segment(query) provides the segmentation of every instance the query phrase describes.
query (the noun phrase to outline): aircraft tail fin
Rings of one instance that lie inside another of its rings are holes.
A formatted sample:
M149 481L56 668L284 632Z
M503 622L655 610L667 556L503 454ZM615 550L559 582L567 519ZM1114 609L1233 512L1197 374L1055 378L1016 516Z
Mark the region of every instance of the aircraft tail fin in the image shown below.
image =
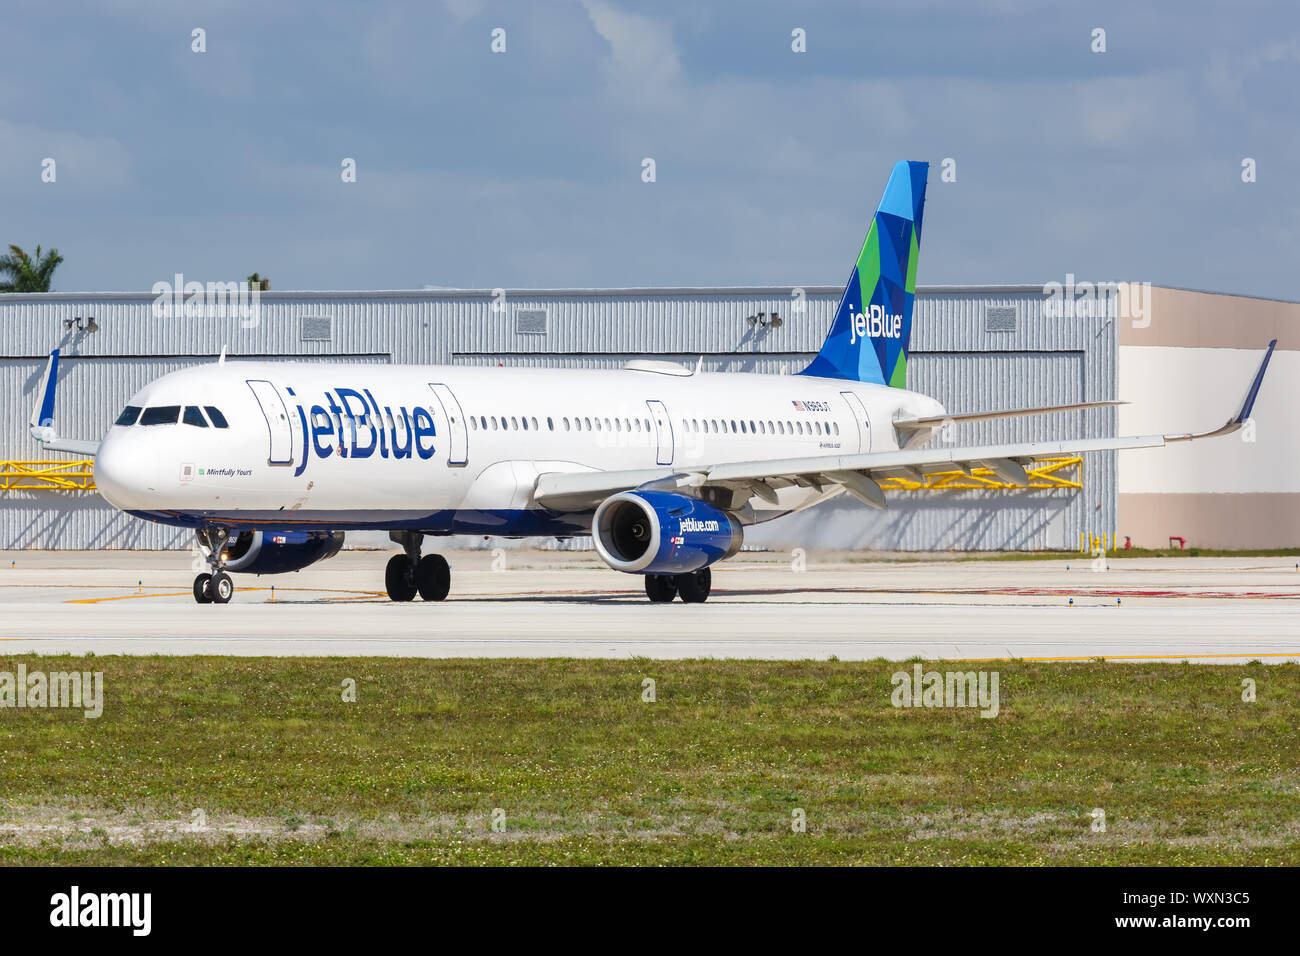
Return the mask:
M901 161L895 165L846 286L826 340L816 358L799 374L905 387L921 229L929 163Z

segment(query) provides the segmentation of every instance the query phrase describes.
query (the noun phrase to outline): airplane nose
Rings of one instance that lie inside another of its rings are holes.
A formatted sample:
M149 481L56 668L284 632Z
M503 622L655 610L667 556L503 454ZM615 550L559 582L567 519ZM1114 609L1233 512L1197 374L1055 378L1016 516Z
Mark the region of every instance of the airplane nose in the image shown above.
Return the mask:
M112 505L121 511L145 507L150 478L146 456L138 454L138 449L131 447L134 443L122 441L118 435L106 439L101 445L96 456L93 471L97 491Z

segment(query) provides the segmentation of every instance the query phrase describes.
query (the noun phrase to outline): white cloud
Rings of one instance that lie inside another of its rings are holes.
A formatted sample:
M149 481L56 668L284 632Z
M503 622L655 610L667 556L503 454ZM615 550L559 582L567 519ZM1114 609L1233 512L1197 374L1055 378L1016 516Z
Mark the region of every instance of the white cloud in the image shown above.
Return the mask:
M87 136L62 130L16 124L0 119L0 196L32 195L37 189L46 190L45 197L107 195L121 191L130 183L131 159L129 151L115 138L103 136ZM46 183L41 181L42 161L47 157L55 160L56 182Z
M617 98L649 105L665 105L679 96L682 77L682 68L670 28L667 23L647 16L621 11L605 0L583 0L583 5L597 32L611 48L605 66L611 93Z

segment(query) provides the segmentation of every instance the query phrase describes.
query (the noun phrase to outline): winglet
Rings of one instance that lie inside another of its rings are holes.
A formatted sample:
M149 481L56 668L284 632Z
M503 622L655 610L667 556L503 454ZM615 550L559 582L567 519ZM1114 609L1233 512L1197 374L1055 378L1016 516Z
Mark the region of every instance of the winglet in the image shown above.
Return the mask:
M1269 362L1277 343L1276 338L1270 342L1250 387L1247 392L1238 415L1232 421L1239 424L1244 422L1249 418L1263 380Z
M40 389L38 403L33 409L29 422L29 432L46 450L93 456L97 454L99 443L92 441L59 439L54 424L54 412L55 392L58 380L59 350L55 349L50 354Z
M39 440L49 440L37 432L48 433L49 437L53 437L55 388L57 383L59 356L59 350L55 349L50 354L40 389L38 403L33 409L29 424L32 435Z
M1275 338L1270 343L1243 400L1239 410L1234 417L1229 419L1219 428L1206 432L1163 436L1166 442L1185 441L1230 434L1242 428L1250 416L1270 360L1277 343Z

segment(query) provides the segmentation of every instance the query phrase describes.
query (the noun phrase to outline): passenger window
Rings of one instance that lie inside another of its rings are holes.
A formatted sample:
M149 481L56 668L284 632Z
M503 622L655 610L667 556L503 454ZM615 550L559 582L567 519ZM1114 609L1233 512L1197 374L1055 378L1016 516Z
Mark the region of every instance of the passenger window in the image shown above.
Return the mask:
M139 417L142 410L140 406L133 406L127 405L117 419L113 424L121 426L130 426L135 424Z
M477 419L473 416L469 416L470 425L472 430L476 431L478 427ZM391 427L391 417L390 419L390 429Z
M181 406L159 406L145 409L141 417L139 424L146 426L177 423L180 417Z
M548 430L553 431L555 430L553 420L549 415L547 418Z
M528 430L529 424L528 418L526 416L522 418L522 426L523 430Z
M566 432L570 430L570 422L567 416L562 419L563 428Z
M183 422L188 425L205 428L209 426L204 418L200 409L195 406L186 406L184 409Z
M534 416L531 419L532 430L539 430L538 419Z
M205 406L204 409L213 426L217 428L228 428L228 423L221 411L215 407L211 406Z

